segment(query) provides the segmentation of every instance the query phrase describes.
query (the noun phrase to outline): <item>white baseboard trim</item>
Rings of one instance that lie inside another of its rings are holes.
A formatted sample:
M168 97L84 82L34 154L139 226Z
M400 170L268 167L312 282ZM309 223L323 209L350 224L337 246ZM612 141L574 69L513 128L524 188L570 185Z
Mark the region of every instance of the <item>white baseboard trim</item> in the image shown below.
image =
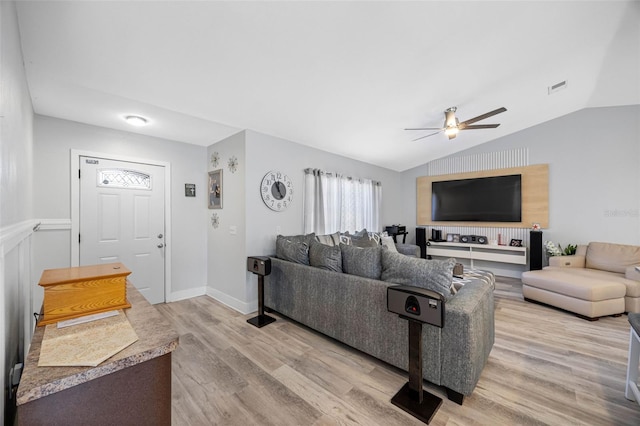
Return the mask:
M249 314L258 311L257 301L249 303L241 301L218 290L208 287L207 288L207 295L229 307L243 314Z
M174 302L178 301L192 298L205 295L207 294L207 286L202 286L196 288L178 291L172 292L170 295L170 300L167 302Z

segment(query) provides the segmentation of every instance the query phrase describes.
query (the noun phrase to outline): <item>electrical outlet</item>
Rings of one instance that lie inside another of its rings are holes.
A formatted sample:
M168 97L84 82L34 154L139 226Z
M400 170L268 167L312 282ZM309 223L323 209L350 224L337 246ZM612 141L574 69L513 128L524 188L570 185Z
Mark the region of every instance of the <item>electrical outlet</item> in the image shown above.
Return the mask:
M231 235L236 235L237 233L237 226L233 225L229 227L229 231Z

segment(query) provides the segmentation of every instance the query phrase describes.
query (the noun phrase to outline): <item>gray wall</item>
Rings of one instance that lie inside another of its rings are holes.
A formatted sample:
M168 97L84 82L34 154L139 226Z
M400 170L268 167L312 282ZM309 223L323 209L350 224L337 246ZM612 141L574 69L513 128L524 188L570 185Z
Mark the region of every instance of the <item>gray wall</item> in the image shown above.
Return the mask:
M34 214L40 219L71 219L70 170L70 153L72 149L98 153L111 154L141 159L168 162L171 166L171 198L170 203L172 232L167 243L172 245L171 274L172 293L190 295L203 293L206 285L206 237L203 224L206 219L206 182L202 174L206 167L206 148L204 147L119 131L43 116L36 116L34 126L34 175L36 183L34 190ZM69 230L62 230L36 234L39 240L34 258L36 277L40 276L42 269L71 266ZM184 183L196 183L196 197L185 197Z
M528 148L530 164L549 163L549 228L544 230L543 240L551 240L564 246L569 243L585 244L591 241L602 241L626 244L640 244L640 105L628 106L592 108L581 110L456 154L456 157L492 152L498 152L523 147ZM425 165L403 172L402 178L406 203L404 221L415 226L416 220L415 194L417 177L426 175Z
M241 132L209 147L207 151L209 160L213 152L217 152L220 158L218 166L213 166L210 160L208 167L209 171L221 169L223 178L222 201L222 208L208 210L208 217L204 224L207 230L208 242L208 263L202 266L207 269L208 279L207 293L218 300L242 312L250 312L245 285L246 256L247 248L246 242L247 234L246 223L247 217L253 213L246 210L245 201L245 186L246 172L248 167L245 154L245 132ZM235 173L229 167L229 161L233 156L236 160L237 166ZM211 219L213 215L217 216L219 225L214 228Z
M381 181L383 185L383 209L381 215L381 224L399 223L405 202L401 197L400 174L396 172L312 148L279 138L247 130L209 147L208 154L219 152L222 162L217 168L224 168L223 210L210 210L210 214L217 213L220 219L220 226L215 230L209 222L209 285L208 294L243 312L255 311L257 304L257 278L246 271L246 256L267 255L275 253L275 237L279 231L283 236L303 233L303 169L311 167ZM279 170L288 175L294 186L294 200L289 208L281 212L275 212L266 207L260 197L259 186L264 175L271 170ZM227 161L233 154L239 159L239 169L234 175L228 170ZM236 226L237 234L231 235L229 226Z
M0 325L0 340L3 346L0 352L0 387L4 396L0 399L0 423L4 423L6 388L9 382L7 374L10 368L23 357L24 314L23 293L29 284L30 272L29 258L31 245L28 220L32 218L32 179L33 171L32 158L33 142L32 131L33 111L26 81L20 44L15 5L11 2L0 2L0 116L0 215ZM27 233L23 232L26 225Z

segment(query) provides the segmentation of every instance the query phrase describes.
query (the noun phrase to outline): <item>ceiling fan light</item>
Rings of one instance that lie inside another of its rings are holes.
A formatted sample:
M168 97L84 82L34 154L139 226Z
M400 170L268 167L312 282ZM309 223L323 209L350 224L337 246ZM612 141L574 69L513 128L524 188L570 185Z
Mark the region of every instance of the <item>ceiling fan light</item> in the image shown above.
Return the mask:
M453 136L457 135L459 131L458 127L454 126L449 126L445 128L445 134L448 136Z

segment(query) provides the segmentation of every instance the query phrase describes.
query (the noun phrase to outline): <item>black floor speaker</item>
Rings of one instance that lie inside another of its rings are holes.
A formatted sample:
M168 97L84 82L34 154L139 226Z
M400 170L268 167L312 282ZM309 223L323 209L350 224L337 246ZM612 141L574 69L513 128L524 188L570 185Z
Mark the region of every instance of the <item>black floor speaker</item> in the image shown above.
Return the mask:
M543 244L542 242L543 232L539 231L530 231L530 270L541 270L543 266L542 264L543 260Z
M416 230L416 245L420 246L421 258L427 259L427 232L426 228L422 227L417 227Z

